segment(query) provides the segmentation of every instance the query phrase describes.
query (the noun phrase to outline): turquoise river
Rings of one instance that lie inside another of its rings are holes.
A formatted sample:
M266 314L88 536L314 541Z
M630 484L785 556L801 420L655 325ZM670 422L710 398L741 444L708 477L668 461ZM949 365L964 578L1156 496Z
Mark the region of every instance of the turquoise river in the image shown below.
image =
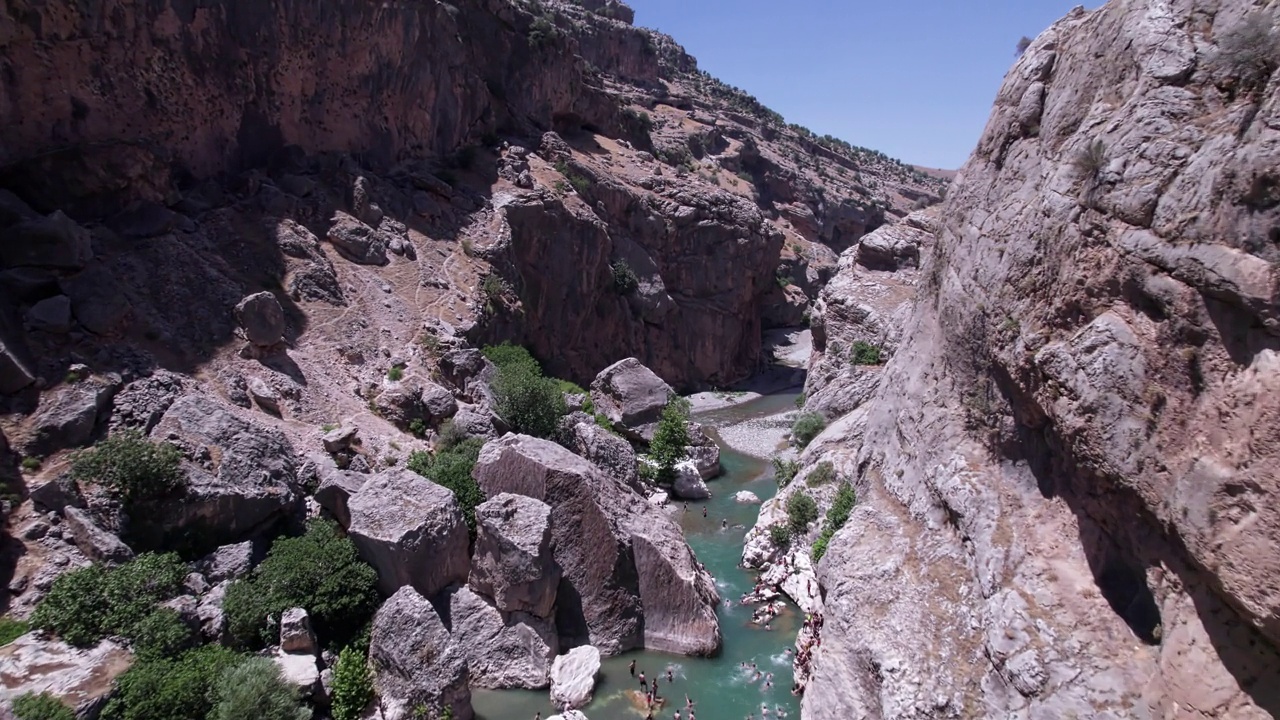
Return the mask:
M650 678L663 673L659 691L668 702L653 718L670 720L677 709L686 720L685 695L692 699L697 720L742 720L749 715L761 720L762 705L768 707L768 720L780 717L799 719L799 699L791 695L792 676L790 656L784 651L792 645L802 619L793 606L772 622L770 631L750 622L754 606L743 606L737 601L754 586L756 574L739 567L744 536L756 519L760 506L738 504L733 499L736 492L747 489L766 501L777 489L768 463L721 446L724 475L708 483L714 496L706 502L676 504L688 543L715 578L721 598L719 617L724 640L722 653L715 658L690 658L638 650L604 660L592 703L581 710L592 720L642 720L645 716L638 682L627 671L631 660ZM544 720L555 713L547 691L478 691L473 692L474 709L479 720L532 720L538 712ZM794 394L775 394L722 409L697 414L695 419L712 428L793 409ZM773 673L772 687L766 687L764 677L757 681L751 663L763 674ZM673 672L674 682L664 679L668 668ZM728 529L722 529L722 520L728 520Z

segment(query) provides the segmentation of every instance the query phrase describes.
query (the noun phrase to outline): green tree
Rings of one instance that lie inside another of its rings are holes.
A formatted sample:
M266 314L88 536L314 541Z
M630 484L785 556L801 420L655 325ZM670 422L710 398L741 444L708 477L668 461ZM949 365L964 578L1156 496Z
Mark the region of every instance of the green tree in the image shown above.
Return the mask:
M826 428L826 420L821 414L813 412L801 413L794 422L792 428L792 437L801 448L805 447Z
M857 365L879 365L882 361L882 349L878 346L860 340L854 342L850 353L851 361Z
M379 603L376 572L359 558L353 543L329 520L311 520L303 537L277 538L265 559L250 575L235 582L227 590L223 606L230 636L237 646L256 649L275 640L274 624L285 610L294 607L306 608L320 638L343 644L359 632L372 615Z
M300 704L296 690L283 680L279 666L268 658L252 657L224 670L221 674L213 690L215 702L211 713L206 717L210 720L310 720L312 713Z
M485 495L471 474L485 440L480 438L471 438L447 449L441 450L435 455L420 451L411 454L406 467L439 485L451 490L461 507L468 527L474 536L475 529L475 508L485 500Z
M673 481L675 477L675 466L685 458L690 441L688 431L690 404L688 400L677 396L672 396L664 408L653 438L649 445L649 455L656 465L658 481L665 484Z
M158 608L134 626L130 637L135 653L141 658L148 659L176 657L193 644L193 632L183 621L176 611L168 608Z
M806 493L798 492L788 498L785 506L788 518L788 525L793 535L800 535L807 531L809 525L818 518L818 508L816 502Z
M37 694L28 692L17 697L13 701L12 709L17 720L75 720L76 716L73 710L56 697L48 693Z
M517 432L543 438L551 438L556 431L559 419L568 413L564 397L556 381L543 376L540 364L523 348L505 343L498 346L488 346L482 352L495 366L496 371L492 386L499 416Z
M365 708L373 698L374 692L371 673L368 667L366 655L354 647L348 646L340 652L333 674L332 711L334 720L359 720Z
M180 465L181 453L170 443L148 441L139 431L127 430L113 434L90 449L79 453L72 460L71 474L77 481L100 484L129 506L162 498L178 487L184 480Z
M207 717L212 708L212 691L223 671L241 662L241 656L222 646L208 645L188 652L176 659L142 659L117 679L117 693L109 702L103 713L104 720L199 720Z
M801 468L801 463L796 460L785 459L780 456L776 456L772 458L772 463L775 479L780 488L785 487L791 482L798 473Z

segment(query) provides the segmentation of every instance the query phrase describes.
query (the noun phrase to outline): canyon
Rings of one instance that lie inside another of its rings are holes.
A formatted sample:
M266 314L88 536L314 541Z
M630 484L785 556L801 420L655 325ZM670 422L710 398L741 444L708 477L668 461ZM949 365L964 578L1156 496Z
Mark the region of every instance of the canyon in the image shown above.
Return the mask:
M368 570L367 669L376 696L363 717L479 716L618 707L626 658L686 657L688 672L710 682L713 659L763 657L771 650L743 635L740 604L789 597L802 718L1265 718L1280 715L1280 517L1277 513L1280 261L1280 37L1273 4L1226 0L1121 0L1071 12L1028 44L1006 76L976 150L952 180L787 122L746 92L711 78L673 38L635 25L633 9L618 0L337 3L108 0L98 5L0 2L0 480L4 485L4 621L35 620L61 578L94 566L129 569L156 551L175 551L190 574L165 602L208 647L243 644L225 598L269 572L278 547L328 528ZM91 718L128 699L119 679L150 661L122 632L84 648L39 626L0 648L0 702L46 690ZM317 717L341 717L335 626L319 607L288 608L263 650ZM653 474L673 396L693 393L733 406L732 388L783 390L797 376L805 383L795 414L768 398L732 422L796 423L787 448L773 425L744 449L716 410L679 420L685 464L674 484ZM85 477L86 449L135 438L171 449L183 483L142 513L101 475ZM546 388L560 408L543 438L510 406L513 388ZM777 369L766 335L806 330L794 352L806 371ZM744 520L741 561L760 587L722 556L731 518ZM792 507L807 497L819 520L794 523ZM715 508L725 525L699 521L688 505Z

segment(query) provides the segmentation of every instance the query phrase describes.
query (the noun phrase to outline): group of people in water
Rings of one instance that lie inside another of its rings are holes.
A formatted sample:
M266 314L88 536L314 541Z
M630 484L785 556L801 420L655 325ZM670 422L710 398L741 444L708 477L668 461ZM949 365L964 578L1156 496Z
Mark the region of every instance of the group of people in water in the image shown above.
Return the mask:
M673 668L669 666L661 673L649 680L642 670L637 671L636 660L631 660L628 668L632 677L638 677L646 713L645 720L655 720L655 712L661 712L667 701L660 693L659 684L663 677L672 685L675 681ZM673 720L696 720L695 709L695 704L687 693L685 693L684 715L677 708L673 714Z

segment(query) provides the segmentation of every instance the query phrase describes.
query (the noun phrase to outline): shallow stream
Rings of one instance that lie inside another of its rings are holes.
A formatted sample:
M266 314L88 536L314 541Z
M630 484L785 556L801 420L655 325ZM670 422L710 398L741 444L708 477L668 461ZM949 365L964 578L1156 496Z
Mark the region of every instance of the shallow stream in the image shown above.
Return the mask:
M733 499L736 492L747 489L766 501L777 491L768 463L722 446L721 460L725 473L709 483L714 496L706 502L690 502L686 513L679 502L680 520L689 544L715 578L722 602L718 612L725 643L721 654L714 658L690 658L640 650L604 660L592 703L581 710L592 720L624 720L645 718L644 699L637 680L629 675L628 666L633 659L649 679L663 673L658 691L668 702L653 718L671 719L677 709L686 720L685 694L693 701L696 720L742 720L750 714L760 720L762 703L768 706L770 720L780 717L799 718L799 699L791 695L792 677L790 656L784 651L792 645L802 620L793 606L774 620L769 631L750 622L754 606L739 605L739 598L753 587L756 574L739 568L744 536L756 520L760 506L738 504ZM532 720L538 711L544 719L554 714L547 691L475 691L472 696L477 717L483 720ZM794 394L777 394L696 415L694 419L712 427L763 417L793 408ZM772 687L765 687L765 679L755 680L755 671L740 666L754 663L762 674L773 673ZM666 669L671 668L675 681L665 680ZM728 529L722 529L722 520L728 520Z

